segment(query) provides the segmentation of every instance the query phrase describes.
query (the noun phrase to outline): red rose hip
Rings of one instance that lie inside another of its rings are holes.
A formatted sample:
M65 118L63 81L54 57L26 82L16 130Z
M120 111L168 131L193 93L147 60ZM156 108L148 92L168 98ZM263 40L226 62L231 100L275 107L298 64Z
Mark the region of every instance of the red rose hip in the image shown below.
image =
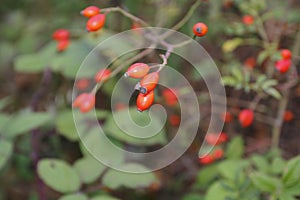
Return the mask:
M136 63L132 65L128 68L128 69L124 75L125 77L138 78L142 78L149 72L150 68L147 64L143 63Z
M98 14L90 18L89 19L87 22L86 27L87 31L91 32L100 30L104 25L105 23L105 14Z
M153 90L148 93L146 94L139 93L138 98L137 96L136 104L138 111L142 112L143 111L148 109L153 104L154 100L154 92Z
M248 109L246 109L242 110L239 114L239 118L238 118L240 123L242 127L247 127L251 125L253 121L254 117L254 114L252 110Z

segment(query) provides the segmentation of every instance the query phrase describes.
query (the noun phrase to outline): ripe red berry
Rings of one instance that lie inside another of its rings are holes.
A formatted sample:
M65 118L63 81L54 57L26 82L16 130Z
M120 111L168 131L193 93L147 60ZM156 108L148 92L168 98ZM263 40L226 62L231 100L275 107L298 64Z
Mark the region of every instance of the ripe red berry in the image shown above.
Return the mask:
M219 159L223 157L224 153L223 149L216 149L213 154L214 158L215 159Z
M54 40L58 41L63 40L68 40L70 36L70 32L68 30L64 29L59 29L55 31L52 36Z
M153 90L148 93L146 94L139 93L138 98L137 96L136 104L138 111L142 112L142 111L146 110L153 104L154 100L154 92Z
M87 93L83 93L81 94L75 98L75 100L73 102L72 106L76 108L76 107L80 107L82 103L87 97L88 94Z
M138 78L142 78L148 73L150 69L148 65L144 63L136 63L134 64L129 67L124 75L125 77Z
M242 22L246 25L252 25L254 23L254 19L253 16L249 15L245 15L244 17L243 15Z
M165 101L168 106L172 106L176 105L178 101L177 97L175 93L175 89L171 89L167 88L169 89L164 89L162 92L162 97L163 97Z
M81 105L79 107L81 112L84 113L89 112L95 105L95 95L90 93L85 97L81 103Z
M229 112L225 112L221 117L225 123L230 123L232 121L233 117L231 113Z
M251 110L249 109L246 109L242 110L239 114L239 121L242 127L247 127L251 125L253 121L254 117L254 112Z
M286 73L289 69L291 65L291 60L287 59L289 60L280 60L275 63L275 68L281 73Z
M57 44L57 51L60 52L61 52L67 49L70 43L71 42L67 39L63 40L59 40Z
M244 62L244 65L249 68L254 68L256 64L256 59L252 57L247 58Z
M174 114L175 115L171 115L168 119L169 123L173 126L178 126L180 123L180 117L179 116Z
M94 16L98 14L99 14L100 10L98 7L94 6L90 6L86 8L79 13L84 16L89 18Z
M206 34L208 30L208 28L206 24L199 22L200 23L196 23L193 27L193 29L194 35L195 35L199 37L201 37L205 35L206 35Z
M80 78L82 79L77 80L75 84L76 89L80 90L84 90L88 88L90 83L89 79L85 78Z
M199 161L200 163L205 165L208 164L215 162L214 161L214 156L213 156L209 154L206 155L202 157L199 157Z
M149 74L144 77L140 82L140 92L143 94L145 94L153 90L156 86L158 82L159 78L159 73L157 72L153 72Z
M219 134L211 133L207 134L205 138L205 140L208 144L213 145L218 145L223 143L227 141L228 139L228 137L226 133L222 132L221 132L219 136Z
M95 105L95 95L91 93L83 93L77 97L74 101L73 103L73 107L79 107L80 111L83 113L89 112Z
M292 120L293 120L294 116L294 115L291 111L287 110L286 112L285 110L284 117L284 121L288 122Z
M105 14L98 14L90 18L89 19L87 22L86 27L87 31L91 32L99 30L104 26L105 20Z
M284 60L286 60L291 59L292 55L291 51L287 49L282 49L281 51L281 55Z
M110 77L111 73L112 72L108 69L102 69L100 70L96 73L96 74L94 78L96 83L99 83L106 80Z

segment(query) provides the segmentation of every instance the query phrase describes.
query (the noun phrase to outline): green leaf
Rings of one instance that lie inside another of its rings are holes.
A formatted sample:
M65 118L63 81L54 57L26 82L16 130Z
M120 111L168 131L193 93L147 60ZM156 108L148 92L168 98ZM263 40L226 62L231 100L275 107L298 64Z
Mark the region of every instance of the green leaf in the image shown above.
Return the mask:
M300 176L300 156L298 156L288 161L286 168L285 166L285 168L282 179L285 186L288 187L293 185L299 182Z
M0 170L1 170L3 166L4 166L11 155L12 153L13 148L13 144L10 142L1 138L0 139Z
M1 110L11 102L11 98L10 97L6 97L1 99L0 100L0 110Z
M166 144L166 137L161 120L156 116L151 116L151 121L148 112L138 112L135 108L131 108L128 115L128 110L122 110L114 114L114 116L109 116L104 126L104 131L108 133L115 138L122 141L130 144L141 145ZM137 138L129 135L125 132L134 133L139 133L140 137L146 136L150 133L157 132L154 137L144 138ZM115 121L119 122L117 125Z
M231 199L235 199L236 194L230 190L224 188L224 184L227 184L222 181L218 181L211 185L207 192L206 197L205 195L205 200L225 200L229 198Z
M284 192L294 196L299 196L300 194L300 189L299 191L300 186L300 182L297 183L289 187L286 187L284 188Z
M226 154L227 158L232 159L238 159L242 157L244 153L244 143L242 138L240 137L236 137L232 139L228 145L226 152Z
M280 200L298 200L294 197L292 197L294 196L286 192L284 192L280 194L279 199Z
M210 184L218 175L217 165L211 165L209 166L204 168L200 170L199 171L194 187L198 189L200 189L208 187Z
M270 80L266 80L262 85L262 89L265 90L266 90L272 87L277 85L278 83L278 81L274 79L268 79Z
M233 51L239 46L243 43L243 39L239 38L233 38L235 39L227 40L225 41L222 46L222 49L224 53L228 53Z
M218 166L218 170L223 177L232 181L237 184L240 184L245 181L245 174L243 171L243 170L248 164L248 162L247 161L239 160L224 160L226 161L222 161Z
M147 173L138 174L134 174L113 170L115 169L111 169L104 175L103 180L103 184L110 188L115 189L123 186L129 188L142 188L147 187L154 183L158 181L156 177L153 172ZM147 168L141 165L132 163L128 163L130 164L124 164L123 168L122 169L126 171L147 171Z
M266 93L277 99L281 99L282 96L281 95L277 89L273 88L268 88L270 89L265 90Z
M238 67L232 67L231 70L232 75L236 78L237 82L239 83L243 82L244 78L244 76L240 68Z
M65 195L59 198L59 200L88 200L88 197L86 195L78 193L79 194L71 194Z
M4 134L4 129L8 124L9 120L10 121L12 117L11 116L6 114L0 113L0 136L3 132Z
M182 200L204 200L204 196L201 195L196 193L190 193L192 194L188 194L184 196Z
M13 138L23 133L25 133L35 128L37 128L46 124L50 122L52 118L52 117L49 113L45 112L32 112L29 110L24 110L18 113L9 120L9 123L4 126L2 132L3 135L9 138Z
M268 162L266 158L260 155L253 155L250 160L252 161L256 168L260 171L267 173L269 171L270 167Z
M91 200L120 200L117 198L105 195L99 195L97 196L96 196L90 199Z
M229 76L224 76L223 78L222 76L222 81L223 85L228 86L235 86L237 84L237 80L233 77Z
M65 111L60 111L55 121L57 130L58 130L58 133L64 136L71 141L75 141L78 140L78 136L74 121L73 116L72 110L63 110Z
M250 178L255 187L260 190L264 192L267 192L272 193L276 192L277 188L280 188L281 184L281 182L279 179L272 177L260 172L255 172L250 174Z
M79 190L81 184L80 179L76 172L69 164L62 160L56 159L42 159L38 164L38 172L39 176L48 186L57 191L62 193L75 192Z
M91 157L86 157L84 158L78 159L75 163L73 167L77 172L82 182L88 184L93 182L99 178L101 174L106 168L106 166L105 166L98 161Z
M270 54L269 55L269 51L264 50L266 51L261 51L258 56L257 61L258 65L261 65L267 58Z
M283 173L284 168L286 164L285 159L284 161L281 157L277 157L273 159L271 165L272 173L276 174L280 174Z

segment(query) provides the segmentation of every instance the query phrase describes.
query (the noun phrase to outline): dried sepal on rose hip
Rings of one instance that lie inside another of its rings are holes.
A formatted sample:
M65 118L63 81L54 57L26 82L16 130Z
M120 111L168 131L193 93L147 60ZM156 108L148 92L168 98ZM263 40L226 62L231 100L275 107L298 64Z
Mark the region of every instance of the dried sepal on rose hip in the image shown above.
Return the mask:
M89 6L87 7L83 10L80 12L80 14L88 18L92 17L100 13L100 8L99 8L96 6Z
M208 28L206 24L201 22L197 23L193 26L193 31L194 35L200 37L205 36L208 31Z
M140 93L145 94L146 94L151 91L155 88L158 82L159 78L159 72L154 72L150 73L143 78L140 82Z
M102 69L98 71L95 76L94 79L96 83L99 83L106 80L110 77L111 73L112 72L108 69Z
M104 26L106 17L105 14L98 14L94 16L93 16L90 18L88 20L86 24L86 29L88 32L92 32L100 30L103 26Z
M254 112L250 109L243 109L245 110L241 110L239 114L239 117L238 118L240 123L242 127L246 127L250 126L253 122L254 116Z
M92 93L83 93L76 97L73 103L73 107L75 108L79 108L82 113L84 113L88 112L94 108L95 104L95 95Z
M125 77L138 78L142 78L146 75L147 75L150 69L150 68L147 64L143 63L136 63L134 64L133 64L129 67L124 75Z
M136 101L137 110L141 112L150 108L154 101L154 92L153 90L151 91L146 94L139 93L139 94Z

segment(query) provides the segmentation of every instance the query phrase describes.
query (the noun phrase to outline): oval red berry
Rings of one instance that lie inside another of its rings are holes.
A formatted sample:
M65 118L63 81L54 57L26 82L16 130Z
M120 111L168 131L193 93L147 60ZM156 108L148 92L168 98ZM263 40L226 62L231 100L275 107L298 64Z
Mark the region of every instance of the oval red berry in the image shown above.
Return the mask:
M105 23L105 14L98 14L90 18L89 19L87 22L86 27L87 31L91 32L100 30L104 25Z
M94 6L90 6L86 8L79 13L84 16L89 18L94 16L98 14L99 14L100 10L98 7Z
M128 69L125 74L125 77L138 78L142 78L149 72L150 68L147 64L143 63L136 63L132 65L131 65Z
M139 93L138 98L137 96L136 104L138 111L142 112L143 111L148 109L153 104L154 100L154 92L153 90L148 93L146 94Z
M208 29L207 25L201 22L198 22L200 23L196 23L193 27L193 29L194 35L195 35L199 37L201 37L205 35L206 35L206 34L208 30Z

